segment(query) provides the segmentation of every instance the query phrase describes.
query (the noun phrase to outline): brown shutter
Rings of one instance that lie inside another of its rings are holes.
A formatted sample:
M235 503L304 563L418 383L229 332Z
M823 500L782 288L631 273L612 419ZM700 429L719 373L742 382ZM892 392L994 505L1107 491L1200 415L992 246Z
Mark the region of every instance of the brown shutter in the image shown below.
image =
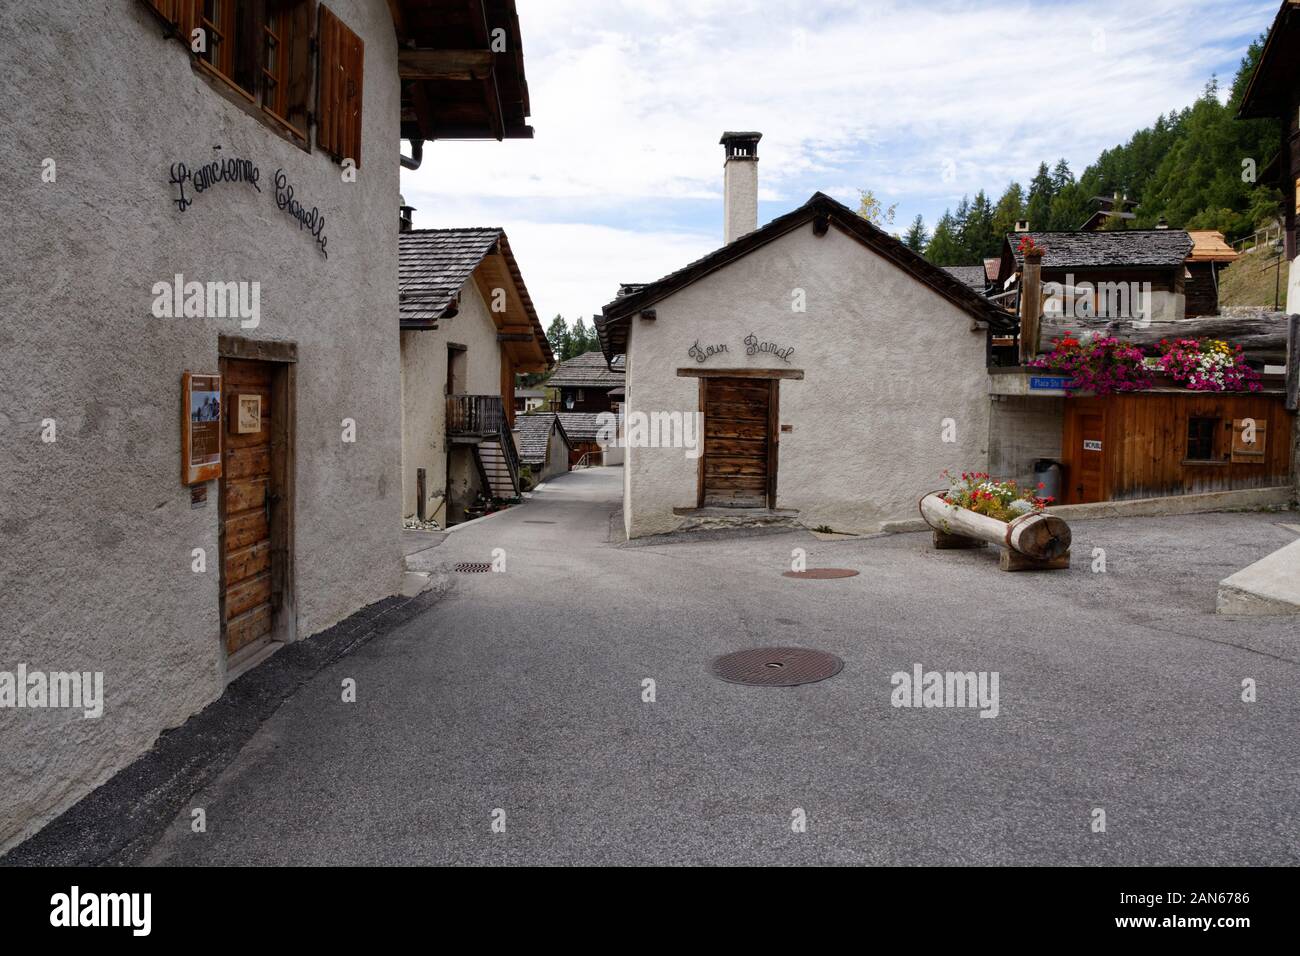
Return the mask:
M142 0L143 3L168 24L176 28L183 42L188 46L189 42L188 32L193 19L194 6L197 0Z
M295 0L285 11L288 52L286 120L290 126L306 140L309 136L309 113L311 106L312 78L311 42L313 29L317 20L316 0Z
M1263 420L1255 420L1255 433L1253 442L1245 442L1245 426L1246 420L1238 419L1232 422L1233 436L1231 454L1231 463L1260 464L1264 463L1267 444L1267 422Z
M364 58L364 43L325 6L321 6L319 13L320 76L318 92L317 144L337 159L351 158L360 168L362 84Z

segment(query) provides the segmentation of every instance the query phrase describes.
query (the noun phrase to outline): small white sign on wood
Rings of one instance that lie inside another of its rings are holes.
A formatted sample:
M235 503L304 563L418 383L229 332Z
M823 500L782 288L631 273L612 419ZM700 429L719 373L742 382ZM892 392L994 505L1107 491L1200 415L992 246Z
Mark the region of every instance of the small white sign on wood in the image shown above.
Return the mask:
M1096 440L1085 440L1083 443L1083 447L1085 451L1101 452L1103 447L1102 441Z

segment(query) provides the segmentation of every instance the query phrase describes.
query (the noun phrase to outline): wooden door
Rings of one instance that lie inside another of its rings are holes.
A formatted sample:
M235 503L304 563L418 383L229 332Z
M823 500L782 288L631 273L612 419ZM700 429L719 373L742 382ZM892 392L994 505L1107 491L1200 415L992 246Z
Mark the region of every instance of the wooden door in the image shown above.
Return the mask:
M700 506L708 507L761 508L774 506L775 491L774 438L772 424L775 408L776 381L771 379L706 377L701 380L704 421L704 453L702 459Z
M1086 412L1079 414L1076 435L1079 446L1073 450L1072 460L1076 463L1075 474L1071 477L1073 496L1072 503L1087 503L1105 500L1105 466L1107 450L1105 446L1105 412Z
M222 632L228 654L232 655L272 634L279 589L273 587L272 532L275 525L276 489L272 414L277 405L274 389L277 378L274 363L223 358L225 458L220 487L220 526L222 585ZM241 401L250 402L254 395L260 402L260 414L251 414L247 403L241 420Z

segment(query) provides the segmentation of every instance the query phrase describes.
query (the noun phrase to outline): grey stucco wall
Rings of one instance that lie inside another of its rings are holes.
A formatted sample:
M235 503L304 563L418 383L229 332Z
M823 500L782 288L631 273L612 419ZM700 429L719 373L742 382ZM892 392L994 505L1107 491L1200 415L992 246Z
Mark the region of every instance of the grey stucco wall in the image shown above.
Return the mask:
M855 532L876 531L884 521L915 517L918 498L942 485L941 471L985 469L989 415L984 333L970 331L971 318L911 276L835 228L820 238L809 223L655 304L657 321L631 320L627 366L628 412L694 411L699 409L698 378L677 376L679 367L803 369L805 379L780 382L780 422L793 430L780 435L777 507L798 510L802 524ZM672 509L696 507L698 463L678 448L627 448L624 523L630 537L674 531L682 522ZM750 333L794 350L788 364L772 354L747 356L741 341ZM686 353L697 340L701 346L727 343L728 350L699 364ZM794 289L806 292L806 314L791 311ZM955 443L941 441L945 418L956 424Z
M1016 481L1028 488L1034 484L1034 461L1045 458L1059 461L1062 455L1064 399L1057 397L1019 396L993 396L991 407L988 471L996 478Z
M194 511L180 476L180 384L182 371L217 372L219 333L297 342L295 587L298 637L310 635L397 589L400 575L400 398L396 276L399 94L393 26L384 0L331 0L326 4L365 40L362 165L356 183L343 183L340 166L320 151L304 152L217 93L137 0L52 0L0 6L0 92L6 104L0 146L0 222L4 223L0 336L0 667L104 672L104 716L94 721L67 710L0 710L0 847L14 843L84 795L223 690L226 660L220 637L217 484L210 483L208 506ZM261 327L242 330L237 319L153 318L151 286L178 273L190 281L260 281ZM204 163L215 147L260 166L261 194L241 183L219 183L180 213L167 175L171 163ZM300 199L326 214L329 259L274 201L274 172L283 166ZM207 572L191 571L191 548L206 549ZM340 440L344 417L358 424L355 445ZM57 442L39 440L45 418L56 419ZM56 161L56 182L41 182L43 158Z

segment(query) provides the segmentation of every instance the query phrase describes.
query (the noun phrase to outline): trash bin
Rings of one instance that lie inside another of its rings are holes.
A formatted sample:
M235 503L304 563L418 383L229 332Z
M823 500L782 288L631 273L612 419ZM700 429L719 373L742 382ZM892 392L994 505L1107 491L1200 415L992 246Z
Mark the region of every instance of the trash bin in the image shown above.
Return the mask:
M1040 459L1035 462L1034 469L1035 483L1044 486L1036 492L1040 498L1051 498L1058 504L1061 500L1062 478L1062 468L1059 462L1048 459Z

